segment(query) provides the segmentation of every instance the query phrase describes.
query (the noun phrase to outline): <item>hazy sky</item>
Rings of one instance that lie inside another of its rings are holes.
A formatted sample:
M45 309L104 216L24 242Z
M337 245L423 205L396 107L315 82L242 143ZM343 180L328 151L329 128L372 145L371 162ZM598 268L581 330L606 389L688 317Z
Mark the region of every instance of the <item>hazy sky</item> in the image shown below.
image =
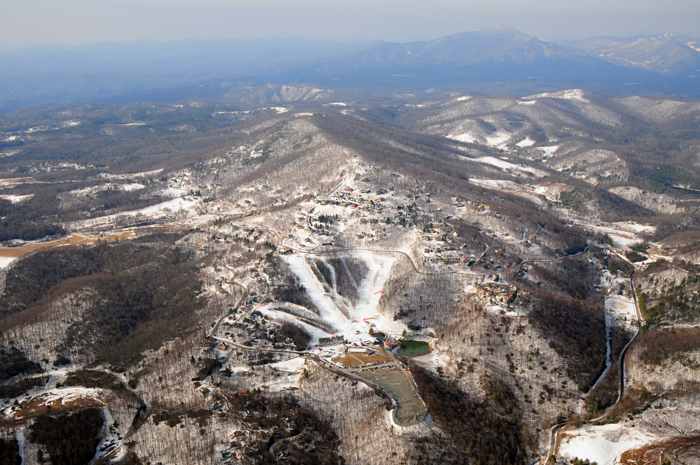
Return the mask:
M345 40L360 39L402 41L431 39L453 33L474 30L484 26L510 26L540 37L560 38L568 36L618 35L622 36L666 32L683 32L700 36L700 0L493 0L487 1L451 0L0 0L0 45L4 47L51 43L74 44L103 41L164 40L194 38L262 38L304 37L315 39Z

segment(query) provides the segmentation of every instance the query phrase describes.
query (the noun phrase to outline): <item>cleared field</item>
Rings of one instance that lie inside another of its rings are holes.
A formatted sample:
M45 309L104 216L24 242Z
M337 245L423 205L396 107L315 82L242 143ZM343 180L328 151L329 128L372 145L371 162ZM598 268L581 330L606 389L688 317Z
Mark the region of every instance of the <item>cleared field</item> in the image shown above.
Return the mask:
M361 361L365 364L377 363L381 362L385 362L389 360L385 355L379 354L365 355L367 354L352 354L355 358Z
M407 357L412 357L416 356L423 355L430 353L430 349L428 343L421 341L412 341L402 341L400 345L399 355Z
M0 179L0 187L3 187L3 185L10 185L26 183L35 181L34 180L34 179L30 177L21 177L17 178L8 178Z
M680 437L658 442L641 448L627 451L621 454L620 459L620 463L624 465L654 465L658 464L661 458L674 458L680 463L697 463L700 458L700 436L696 435Z
M348 354L344 357L342 361L342 365L346 367L358 367L364 364L363 363L363 362L358 359L353 355Z
M388 392L397 403L397 407L393 411L393 421L400 426L408 426L415 425L423 421L427 412L425 405L419 396L410 375L402 370L388 366L365 372L355 374L362 379L367 380L370 385L378 386Z
M61 391L41 394L30 398L22 403L21 408L13 413L13 417L22 420L40 415L49 413L54 414L58 414L75 410L80 410L91 407L103 407L105 404L96 398L97 394L88 392L90 390L77 388L79 389L67 389L66 392Z
M0 248L0 257L10 257L15 258L30 252L42 249L68 245L93 245L99 240L103 240L108 241L130 239L135 236L135 231L126 231L118 233L106 233L98 235L72 234L64 238L58 240L40 243L31 244L18 247L6 247Z

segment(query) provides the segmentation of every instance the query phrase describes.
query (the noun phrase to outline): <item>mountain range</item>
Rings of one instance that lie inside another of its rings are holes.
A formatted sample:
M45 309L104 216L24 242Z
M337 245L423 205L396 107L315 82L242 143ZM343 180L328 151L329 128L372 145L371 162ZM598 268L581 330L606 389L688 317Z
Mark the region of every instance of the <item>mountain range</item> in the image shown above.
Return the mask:
M377 42L345 43L291 39L148 42L90 44L77 47L46 46L0 53L0 112L7 113L29 105L61 105L91 102L120 103L139 101L175 101L193 98L219 100L232 93L243 94L267 84L305 84L320 85L337 90L383 95L389 89L394 92L468 91L481 94L521 96L534 93L574 88L586 88L612 94L656 93L679 98L699 98L700 41L692 37L675 34L629 38L601 37L560 42L549 41L507 28L483 28L433 40L407 43Z

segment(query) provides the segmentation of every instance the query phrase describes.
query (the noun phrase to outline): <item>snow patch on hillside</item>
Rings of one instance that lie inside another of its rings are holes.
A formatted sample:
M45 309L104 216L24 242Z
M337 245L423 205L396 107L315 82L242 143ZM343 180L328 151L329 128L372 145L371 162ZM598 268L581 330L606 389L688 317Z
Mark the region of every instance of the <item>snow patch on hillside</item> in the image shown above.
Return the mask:
M29 194L25 195L0 195L0 200L4 200L8 201L12 204L14 204L22 202L26 200L28 200L34 197L34 194Z
M468 133L465 133L461 134L451 134L447 136L449 138L460 142L469 143L478 143L478 141L475 137Z
M543 154L544 158L548 158L552 157L555 152L559 149L559 145L555 146L541 147L540 148L543 152Z
M493 146L500 146L505 144L511 138L511 134L503 131L497 131L486 137L486 145Z
M0 269L2 269L8 266L10 266L8 265L19 257L1 257L0 255Z
M447 138L458 141L468 143L473 143L491 146L492 147L505 147L505 144L509 141L513 134L500 130L497 130L489 135L482 137L477 137L467 132L459 134L450 134L446 136Z
M643 446L657 439L638 430L632 431L618 424L611 424L602 426L590 426L577 430L563 432L557 456L571 460L576 457L583 460L587 459L600 465L611 465L617 462L623 452Z
M632 299L619 295L610 295L605 297L605 309L614 314L616 320L618 319L622 319L630 323L637 320L635 304Z
M583 89L572 89L563 91L539 94L527 97L528 101L529 100L540 98L551 98L569 100L579 101L587 103L591 102L585 98Z
M529 138L529 136L525 139L515 144L516 146L521 147L527 147L531 146L535 144L535 141Z
M169 213L173 213L192 209L200 203L195 200L186 200L182 198L177 198L172 200L164 202L138 210L129 211L115 214L83 220L68 224L68 228L73 230L103 224L113 223L120 218L128 217L143 216L152 219L164 216Z
M500 168L505 170L531 174L539 176L545 176L548 174L544 171L522 165L517 165L495 157L481 157L473 160L480 163L489 164Z

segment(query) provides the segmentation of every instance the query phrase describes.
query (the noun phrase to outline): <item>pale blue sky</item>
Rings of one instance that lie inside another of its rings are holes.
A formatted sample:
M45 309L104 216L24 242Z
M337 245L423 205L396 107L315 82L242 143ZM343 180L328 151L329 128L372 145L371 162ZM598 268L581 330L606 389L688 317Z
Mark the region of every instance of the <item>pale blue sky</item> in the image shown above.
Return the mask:
M474 1L442 0L111 0L0 0L0 46L9 47L47 43L77 44L104 41L162 40L196 38L272 38L299 37L347 41L353 39L403 41L432 39L453 33L474 30L484 26L511 26L533 35L555 38L606 35L624 36L666 32L682 32L700 36L700 0L547 0L529 1L507 0Z

